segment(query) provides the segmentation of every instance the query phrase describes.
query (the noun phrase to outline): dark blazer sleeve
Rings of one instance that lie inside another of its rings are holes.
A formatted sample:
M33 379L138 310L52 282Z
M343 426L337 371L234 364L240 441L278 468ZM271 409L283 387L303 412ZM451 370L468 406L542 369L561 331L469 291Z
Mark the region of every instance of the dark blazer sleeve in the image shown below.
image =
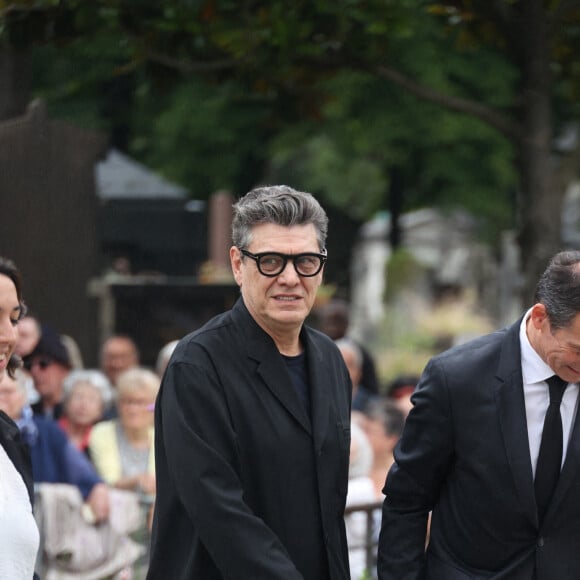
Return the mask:
M254 514L245 501L243 487L238 474L245 468L240 463L235 430L231 427L231 419L222 388L208 360L207 365L179 362L168 366L156 407L156 433L162 436L165 459L157 464L157 477L171 478L175 493L190 519L195 522L200 539L225 578L262 578L297 580L301 577L278 538L259 517ZM204 360L204 353L201 347L192 360Z
M386 496L384 502L378 556L378 572L380 580L413 580L422 578L425 565L425 548L428 516L433 507L452 460L453 452L453 436L451 427L449 398L445 377L437 362L432 360L427 366L413 396L414 407L407 419L403 434L395 450L395 462L388 474L383 492Z
M0 443L4 448L15 467L22 477L28 492L31 504L32 506L34 502L34 487L30 454L27 446L21 439L19 430L16 424L2 411L0 411Z

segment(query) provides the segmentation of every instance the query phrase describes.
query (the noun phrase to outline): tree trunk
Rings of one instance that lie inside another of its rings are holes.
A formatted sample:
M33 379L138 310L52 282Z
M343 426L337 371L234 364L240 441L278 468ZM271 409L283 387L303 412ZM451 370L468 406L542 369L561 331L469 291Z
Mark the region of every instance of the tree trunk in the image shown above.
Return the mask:
M0 46L0 121L5 120L22 115L25 111L30 100L31 92L31 76L30 51L27 49L16 49L4 46Z
M390 186L388 192L388 206L390 214L390 228L389 241L393 252L400 247L402 234L400 224L400 219L403 207L404 187L400 168L393 167L389 170L390 182Z
M542 0L525 0L521 4L522 10L520 31L526 36L521 39L523 83L523 123L525 133L520 145L519 158L521 181L521 212L522 220L519 238L524 282L522 298L525 307L532 303L535 286L551 256L559 250L561 239L561 210L564 193L563 189L556 189L552 177L555 161L552 157L552 147L553 137L551 103L552 83L549 58L550 48L547 19Z

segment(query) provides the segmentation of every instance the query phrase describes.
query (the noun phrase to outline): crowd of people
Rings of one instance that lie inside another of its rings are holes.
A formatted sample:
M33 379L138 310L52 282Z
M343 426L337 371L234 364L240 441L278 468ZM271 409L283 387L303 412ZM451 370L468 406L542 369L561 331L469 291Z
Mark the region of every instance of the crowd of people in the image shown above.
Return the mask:
M85 517L96 524L109 519L112 504L111 489L126 490L145 496L155 496L155 468L153 446L153 409L161 378L156 371L141 366L138 346L134 339L124 335L113 335L102 344L99 355L100 368L84 368L81 355L74 339L61 334L31 313L25 313L18 321L18 334L14 346L14 352L22 363L9 374L5 373L0 381L0 409L18 426L20 438L29 451L32 468L32 480L37 487L45 483L71 485L78 489L83 501ZM168 348L163 348L163 356L167 357Z
M400 376L381 388L371 353L349 334L349 304L337 299L313 311L325 264L328 217L313 196L282 185L253 189L234 204L230 261L241 294L235 305L190 334L161 348L153 369L143 366L135 340L128 336L112 336L100 347L100 368L86 369L75 341L26 311L20 274L11 260L0 258L0 578L27 579L37 575L40 535L34 518L35 486L64 484L75 493L44 493L42 501L59 496L79 508L90 542L101 541L106 525L127 531L136 511L125 495L155 498L146 522L151 533L147 580L280 578L286 580L358 580L375 576L380 580L456 580L504 578L515 580L575 580L580 573L579 538L580 436L577 413L580 372L580 251L559 252L552 258L538 284L534 303L512 326L452 348L432 358L421 376ZM109 551L97 562L106 578L131 579L131 563L142 553L132 540L106 533ZM49 512L50 526L64 536L71 511L64 518ZM65 551L78 571L77 554ZM80 555L94 562L94 549ZM314 325L304 323L312 312L317 317Z
M65 483L77 486L96 523L107 520L110 508L109 489L116 488L154 496L156 491L155 478L153 410L161 379L178 340L172 341L161 348L153 370L141 365L139 351L134 339L126 335L113 335L102 344L99 355L99 368L85 368L73 338L63 336L29 312L19 322L19 336L14 350L22 359L22 366L0 382L0 408L18 425L23 440L30 450L34 483ZM353 385L352 412L352 431L347 506L356 506L380 501L386 473L393 461L393 450L402 431L407 408L400 393L402 384L408 388L403 395L409 396L418 377L399 377L384 389L380 389L372 355L347 335L347 326L343 326L341 336L334 340L343 357ZM366 519L361 513L346 517L347 537L349 544L351 577L358 580L367 567L365 557ZM336 318L348 316L348 304L337 299L320 310L320 329L334 336L334 331L324 326L327 312ZM379 539L380 511L375 511L374 544ZM368 389L362 377L371 385Z

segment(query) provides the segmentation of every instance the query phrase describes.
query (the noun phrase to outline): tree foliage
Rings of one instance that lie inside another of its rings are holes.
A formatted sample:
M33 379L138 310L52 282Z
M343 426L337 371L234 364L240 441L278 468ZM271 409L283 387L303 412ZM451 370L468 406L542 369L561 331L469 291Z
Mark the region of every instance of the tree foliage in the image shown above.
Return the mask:
M552 145L559 126L577 116L580 70L576 57L580 48L580 10L576 0L288 0L161 0L27 1L3 2L1 35L10 46L21 46L40 41L61 47L64 41L82 42L89 51L104 41L102 63L108 62L108 52L115 53L108 75L114 79L131 76L132 96L124 118L132 121L127 146L180 179L196 181L203 187L216 187L214 157L221 152L222 183L239 181L242 167L253 168L256 179L275 174L303 183L340 205L354 206L362 216L384 204L385 192L394 169L404 175L406 205L459 202L488 217L488 223L503 227L517 192L515 223L521 224L520 242L530 285L559 243L559 213L565 177L554 175L555 159ZM77 71L79 79L97 75L99 65L92 70ZM205 102L191 109L187 95ZM191 158L190 164L177 158L183 154ZM196 151L202 163L195 167ZM201 78L211 88L201 88Z

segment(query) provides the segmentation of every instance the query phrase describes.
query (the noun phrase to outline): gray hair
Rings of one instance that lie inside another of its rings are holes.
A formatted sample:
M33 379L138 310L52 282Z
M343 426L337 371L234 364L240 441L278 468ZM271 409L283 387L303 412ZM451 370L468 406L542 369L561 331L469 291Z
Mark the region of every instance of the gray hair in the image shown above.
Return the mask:
M324 210L316 199L309 193L299 191L284 185L254 188L233 205L234 213L232 224L232 239L233 245L239 248L247 248L251 241L252 227L259 224L270 223L284 226L314 224L320 252L325 250L326 239L328 228L328 218Z
M157 357L155 367L155 371L159 377L162 377L168 364L171 357L179 341L178 340L174 340L165 344L160 350Z
M568 327L580 310L580 251L563 251L553 257L537 284L534 302L544 304L552 330Z
M355 341L348 337L342 337L334 341L341 353L346 351L350 352L354 355L355 363L358 369L362 369L363 365L363 354L361 349Z
M101 371L89 369L87 370L75 370L68 374L63 382L64 398L65 404L68 400L78 384L87 384L94 388L100 395L103 402L103 407L106 408L110 405L113 397L113 390L111 384L105 375Z
M124 371L118 376L116 384L119 397L129 392L140 391L145 391L154 398L159 391L161 379L156 373L149 369L142 367L135 367Z

